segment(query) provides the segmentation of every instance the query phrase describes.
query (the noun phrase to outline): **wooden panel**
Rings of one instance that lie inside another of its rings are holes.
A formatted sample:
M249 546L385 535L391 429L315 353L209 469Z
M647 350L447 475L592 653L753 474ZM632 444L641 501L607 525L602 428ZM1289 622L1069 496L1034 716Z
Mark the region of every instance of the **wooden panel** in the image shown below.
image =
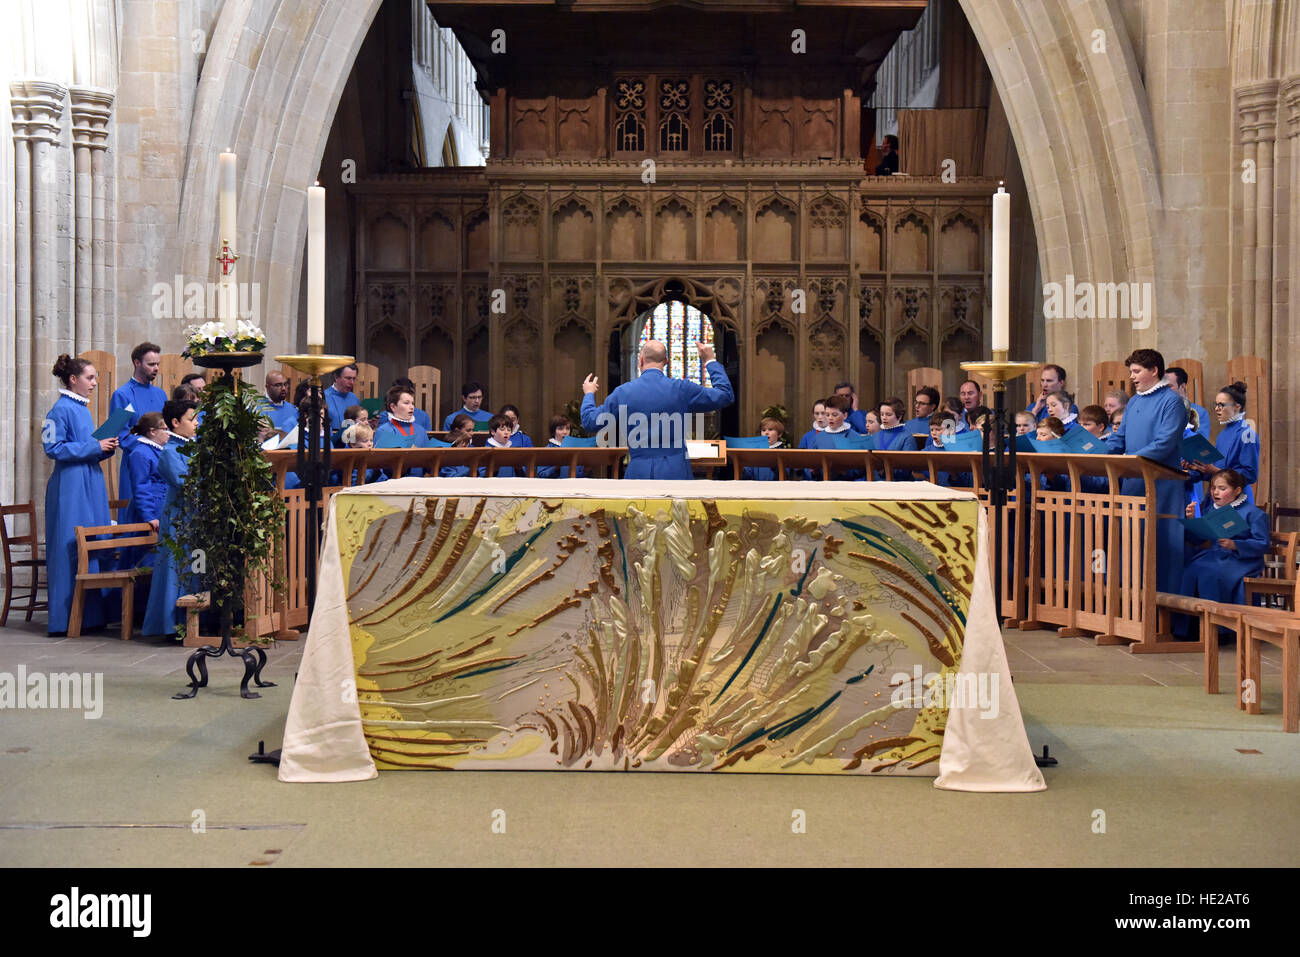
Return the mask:
M1183 368L1188 373L1188 381L1187 386L1190 399L1193 403L1209 408L1212 402L1208 404L1205 400L1204 371L1202 362L1195 359L1185 358L1173 361L1170 366Z
M169 400L175 387L180 384L182 378L192 372L196 371L191 360L175 354L162 354L160 358L159 372L154 384L165 392Z
M370 398L381 398L379 369L376 365L361 362L357 363L358 371L354 389L354 393L358 400Z
M439 428L441 424L441 370L430 365L411 366L407 372L407 377L411 379L416 389L415 401L416 407L424 410L429 416L434 428Z
M1121 391L1130 397L1134 394L1128 368L1123 362L1115 361L1107 361L1095 365L1093 372L1093 400L1095 404L1102 405L1106 394L1112 391Z
M921 388L927 386L934 388L939 392L941 401L944 396L943 389L943 374L941 370L931 367L919 367L910 370L907 374L907 380L908 392L907 397L909 418L913 408L913 402L917 392Z

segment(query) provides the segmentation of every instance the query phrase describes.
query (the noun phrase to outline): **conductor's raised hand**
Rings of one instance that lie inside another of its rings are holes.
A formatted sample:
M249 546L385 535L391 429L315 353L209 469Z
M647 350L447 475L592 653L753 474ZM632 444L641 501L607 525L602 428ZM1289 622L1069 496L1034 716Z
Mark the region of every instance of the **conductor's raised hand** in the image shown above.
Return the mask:
M587 394L595 394L599 388L599 381L593 372L587 376L583 383L583 391Z
M709 362L716 361L716 355L713 347L703 342L698 342L697 347L701 361L706 364Z

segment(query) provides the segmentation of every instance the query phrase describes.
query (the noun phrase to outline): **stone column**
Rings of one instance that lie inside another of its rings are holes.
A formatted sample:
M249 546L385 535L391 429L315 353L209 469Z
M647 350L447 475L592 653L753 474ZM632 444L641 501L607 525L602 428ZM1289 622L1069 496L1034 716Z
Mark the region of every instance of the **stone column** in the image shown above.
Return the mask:
M15 321L13 361L15 392L13 431L15 458L14 500L19 503L38 499L35 477L43 471L42 457L34 454L45 410L36 408L36 400L48 392L46 379L56 357L53 335L57 308L57 151L66 89L59 84L40 80L13 81L10 86L15 160ZM37 502L38 513L43 512L41 500Z
M75 235L76 239L75 276L75 348L78 353L92 349L111 349L115 338L111 329L113 311L107 288L106 238L108 234L106 200L108 189L104 157L108 144L108 122L112 112L113 94L92 88L72 87L69 91L75 160Z
M1243 159L1254 162L1255 182L1243 184L1242 257L1242 279L1240 292L1242 349L1244 354L1256 354L1272 360L1273 156L1277 125L1277 80L1268 80L1238 88L1236 92L1238 128L1243 144Z
M1284 339L1289 342L1294 331L1300 323L1300 74L1289 78L1281 83L1281 99L1284 105L1285 134L1289 141L1290 165L1287 196L1288 200L1290 236L1285 239L1288 256L1287 262L1278 264L1284 269L1287 276L1287 334Z

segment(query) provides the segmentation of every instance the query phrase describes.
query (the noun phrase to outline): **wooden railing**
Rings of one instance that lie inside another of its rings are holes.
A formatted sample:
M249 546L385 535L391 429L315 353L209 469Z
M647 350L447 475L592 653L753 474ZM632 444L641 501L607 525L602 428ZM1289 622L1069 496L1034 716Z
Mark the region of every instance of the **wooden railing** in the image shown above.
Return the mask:
M1002 618L1025 629L1056 626L1063 635L1095 635L1099 644L1127 644L1133 652L1174 651L1173 643L1156 640L1156 525L1145 518L1156 513L1155 479L1181 478L1181 474L1149 461L1128 456L1023 454L1017 455L1020 478L1003 511ZM519 449L461 448L358 450L332 450L331 469L343 483L324 490L324 506L336 491L362 482L367 470L380 470L396 478L417 469L434 476L442 466L466 466L474 476L481 466L491 475L505 465L532 476L540 466L582 467L588 477L618 476L625 449L539 447ZM896 452L728 448L727 457L736 478L749 466L774 468L780 480L792 480L811 470L825 480L855 470L890 482L904 474L935 481L939 472L971 475L971 490L988 509L979 452ZM284 489L285 479L295 463L295 451L268 452L287 511L283 549L276 554L287 586L276 594L262 575L249 581L245 618L248 630L285 637L307 622L304 554L306 503L302 489ZM1071 490L1080 490L1084 476L1103 476L1109 481L1107 493L1042 489L1042 479L1068 475ZM1143 478L1144 495L1119 495L1121 479ZM1196 650L1187 643L1177 643L1177 650Z

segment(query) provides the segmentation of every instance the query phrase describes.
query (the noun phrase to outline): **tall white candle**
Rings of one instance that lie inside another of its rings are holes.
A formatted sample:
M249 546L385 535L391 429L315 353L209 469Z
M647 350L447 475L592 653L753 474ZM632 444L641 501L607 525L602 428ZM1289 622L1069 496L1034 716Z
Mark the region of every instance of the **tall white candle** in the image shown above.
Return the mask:
M992 297L992 350L996 352L1009 350L1009 237L1010 197L1000 185L993 198Z
M219 244L227 244L232 255L237 251L236 190L237 155L232 152L222 152L219 161ZM237 317L237 264L223 265L221 275L220 318L232 323Z
M325 330L324 313L325 229L325 189L316 185L308 188L308 243L307 248L308 270L307 299L307 342L309 346L316 345L323 346Z

